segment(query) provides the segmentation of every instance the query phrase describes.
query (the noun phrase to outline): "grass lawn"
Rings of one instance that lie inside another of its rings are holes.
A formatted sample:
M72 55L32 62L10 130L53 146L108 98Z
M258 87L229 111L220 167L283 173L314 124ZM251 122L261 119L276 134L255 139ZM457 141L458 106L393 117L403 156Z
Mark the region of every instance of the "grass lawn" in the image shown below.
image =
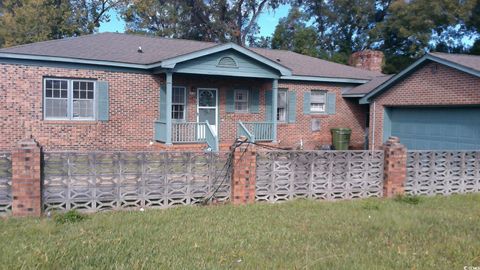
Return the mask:
M144 212L113 212L90 215L86 220L69 224L60 224L51 219L0 219L0 268L9 269L21 268L60 269L226 269L445 269L461 269L465 266L480 266L480 194L444 197L422 198L417 205L402 201L378 199L332 202L300 200L276 204L258 204L244 207L224 206L198 207L182 207L166 210L148 210Z

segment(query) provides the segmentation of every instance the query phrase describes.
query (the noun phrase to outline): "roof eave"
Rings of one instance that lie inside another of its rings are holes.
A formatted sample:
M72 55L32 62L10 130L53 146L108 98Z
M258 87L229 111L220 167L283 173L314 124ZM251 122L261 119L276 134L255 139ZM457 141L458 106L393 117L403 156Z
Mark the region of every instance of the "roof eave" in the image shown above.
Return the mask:
M351 98L361 98L365 96L367 94L342 94L342 97Z
M145 70L150 69L146 65L138 64L134 64L121 62L117 62L98 60L92 60L75 58L63 57L46 56L38 55L22 54L12 53L0 53L0 58L22 60L33 60L40 61L59 62L81 64L94 65L114 67L122 67Z
M280 79L283 80L307 81L316 82L326 82L345 83L362 84L367 82L370 80L364 79L349 78L331 77L310 76L296 75L292 75L288 76L281 76Z

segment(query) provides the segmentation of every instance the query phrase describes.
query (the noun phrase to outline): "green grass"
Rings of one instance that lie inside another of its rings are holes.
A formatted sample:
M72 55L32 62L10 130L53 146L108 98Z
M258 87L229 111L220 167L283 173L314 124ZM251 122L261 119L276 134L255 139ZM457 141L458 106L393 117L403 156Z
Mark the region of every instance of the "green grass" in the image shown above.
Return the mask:
M460 196L423 198L414 205L411 199L373 199L352 201L328 202L300 200L276 204L257 204L245 207L241 206L182 207L166 210L148 210L144 212L113 212L90 215L86 218L64 223L49 219L0 219L0 268L11 269L21 268L50 269L253 269L461 269L465 266L480 266L480 195L464 195Z

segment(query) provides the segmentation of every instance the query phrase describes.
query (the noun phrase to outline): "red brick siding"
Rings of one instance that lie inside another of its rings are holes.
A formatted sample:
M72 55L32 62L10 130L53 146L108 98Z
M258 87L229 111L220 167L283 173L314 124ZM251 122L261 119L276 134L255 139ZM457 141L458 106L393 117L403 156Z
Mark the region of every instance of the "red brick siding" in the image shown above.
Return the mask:
M383 115L385 107L398 106L430 106L453 105L469 105L480 104L480 78L474 76L450 67L432 62L427 64L399 82L386 92L375 98L375 148L378 148L383 142ZM374 117L373 101L370 105L370 147L373 147L372 142Z
M154 137L154 122L158 117L159 91L160 85L166 78L161 75L155 75L95 70L71 69L1 64L0 69L2 73L0 77L0 126L2 133L0 140L0 150L11 150L17 142L31 134L46 150L144 150L165 148L163 144L156 143L152 146L150 142ZM363 145L367 107L359 105L356 100L345 99L341 97L341 85L325 83L291 82L279 82L279 88L286 88L297 93L297 107L296 122L292 124L278 124L278 140L281 145L296 147L302 139L307 150L319 145L331 143L330 127L347 127L352 129L352 146L360 149ZM265 121L265 90L270 90L272 80L207 76L196 76L173 74L173 86L186 86L189 99L188 106L188 121L196 122L196 88L219 88L220 136L220 143L225 146L230 145L236 137L237 121ZM106 122L43 121L42 95L43 77L87 78L108 81L110 86L110 120ZM260 112L256 114L246 113L226 113L226 92L236 88L260 89ZM303 115L303 93L313 89L324 89L337 94L336 115ZM321 132L311 132L311 118L321 118ZM169 149L202 149L203 145L176 145Z
M323 144L331 144L331 136L330 129L339 127L352 128L351 143L352 148L363 148L365 140L365 127L368 107L359 105L357 99L346 99L342 97L341 92L342 86L337 84L300 82L279 82L279 88L286 88L290 91L297 91L297 107L296 122L292 124L279 124L278 133L279 144L292 145L297 146L302 139L306 149L311 149ZM336 93L336 114L332 115L313 114L305 115L303 112L303 105L304 93L314 89L323 90ZM311 118L321 118L321 130L317 132L311 132Z
M149 149L149 141L153 138L153 124L158 115L159 85L158 77L143 74L112 72L96 70L82 70L31 66L9 65L0 65L0 127L1 131L0 142L0 150L11 150L17 142L30 134L47 150L120 150ZM86 78L108 81L110 86L110 120L106 122L43 121L43 98L42 93L44 76L61 77Z

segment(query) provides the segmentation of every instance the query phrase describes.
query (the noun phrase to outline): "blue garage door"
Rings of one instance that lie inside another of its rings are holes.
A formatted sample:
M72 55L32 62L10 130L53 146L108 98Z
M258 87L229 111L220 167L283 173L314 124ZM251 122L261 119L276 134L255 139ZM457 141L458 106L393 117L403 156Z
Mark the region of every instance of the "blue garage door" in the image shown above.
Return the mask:
M389 134L399 137L401 142L410 149L415 150L480 150L480 108L464 107L443 107L441 108L391 108L387 109L385 125L385 131Z

